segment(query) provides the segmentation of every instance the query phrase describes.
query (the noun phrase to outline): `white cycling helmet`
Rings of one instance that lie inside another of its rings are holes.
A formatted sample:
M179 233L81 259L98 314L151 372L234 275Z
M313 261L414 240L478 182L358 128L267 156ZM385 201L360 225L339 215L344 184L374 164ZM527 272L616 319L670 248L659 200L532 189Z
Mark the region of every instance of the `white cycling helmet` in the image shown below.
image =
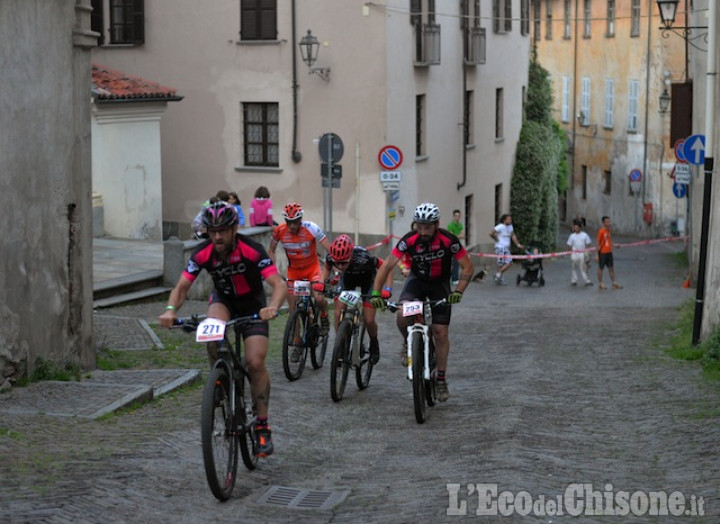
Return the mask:
M414 213L413 220L418 223L434 223L439 222L440 218L440 214L439 209L435 204L431 203L422 203L415 208Z

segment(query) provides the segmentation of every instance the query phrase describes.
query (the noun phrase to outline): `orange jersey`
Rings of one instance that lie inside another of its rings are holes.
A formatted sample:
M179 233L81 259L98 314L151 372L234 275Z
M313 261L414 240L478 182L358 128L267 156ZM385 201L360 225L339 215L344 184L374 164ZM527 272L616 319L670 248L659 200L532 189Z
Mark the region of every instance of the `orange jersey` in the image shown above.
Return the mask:
M611 237L610 231L603 226L598 232L597 237L597 248L599 253L608 253L612 252L612 248Z
M287 224L281 224L274 229L272 235L272 240L277 243L282 243L287 255L289 268L296 269L306 269L318 264L317 251L317 243L324 240L326 236L320 227L312 221L302 221L301 226L297 234L294 234L289 231Z

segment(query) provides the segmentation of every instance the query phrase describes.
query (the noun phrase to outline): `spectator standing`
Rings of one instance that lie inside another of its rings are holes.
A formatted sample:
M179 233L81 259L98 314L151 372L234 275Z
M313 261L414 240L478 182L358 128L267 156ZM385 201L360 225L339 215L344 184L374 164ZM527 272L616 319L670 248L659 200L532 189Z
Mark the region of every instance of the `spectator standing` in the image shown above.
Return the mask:
M591 240L588 234L582 230L582 222L577 219L573 221L573 231L569 236L567 244L572 249L571 260L572 265L571 272L571 285L576 286L578 281L577 272L579 272L586 286L590 286L593 284L588 277L586 270L586 254L585 250L591 245Z
M622 286L615 281L615 277L612 248L611 233L611 221L609 217L603 215L602 220L602 226L597 235L597 245L596 260L598 263L598 268L597 273L599 285L599 290L605 290L606 288L602 281L603 269L607 266L612 285L612 289L622 289Z
M460 241L464 240L465 236L463 232L464 226L460 221L461 213L459 209L455 209L453 212L453 220L448 224L447 229L450 233L454 234ZM453 258L451 268L451 282L453 286L457 286L459 279L459 264L457 259Z
M245 227L245 217L241 207L241 202L236 192L228 192L229 197L228 202L234 206L237 213L238 214L239 224L240 227Z
M250 226L272 226L277 224L273 219L272 203L269 191L266 186L260 186L256 191L253 199L250 205L249 218Z

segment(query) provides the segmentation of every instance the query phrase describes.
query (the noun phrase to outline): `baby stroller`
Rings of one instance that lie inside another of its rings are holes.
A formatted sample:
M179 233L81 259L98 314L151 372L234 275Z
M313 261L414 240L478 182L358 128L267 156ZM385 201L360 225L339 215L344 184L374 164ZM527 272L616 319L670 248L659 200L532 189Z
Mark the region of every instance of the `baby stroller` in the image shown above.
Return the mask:
M543 275L542 258L532 258L536 255L542 254L542 249L539 243L535 242L527 244L526 248L526 254L530 256L530 258L520 260L523 272L517 276L517 283L518 287L523 280L530 286L537 281L539 287L544 286L545 282Z

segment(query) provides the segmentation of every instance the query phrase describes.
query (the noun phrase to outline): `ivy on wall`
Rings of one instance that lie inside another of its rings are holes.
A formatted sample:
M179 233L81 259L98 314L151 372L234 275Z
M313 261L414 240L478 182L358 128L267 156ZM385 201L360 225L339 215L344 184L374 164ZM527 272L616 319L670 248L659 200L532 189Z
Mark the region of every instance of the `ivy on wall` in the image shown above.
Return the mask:
M538 63L536 50L533 50L530 64L526 106L525 111L526 117L522 127L517 145L514 170L511 182L511 213L516 234L522 243L527 244L533 242L539 243L545 251L555 248L558 231L558 193L567 190L567 141L564 131L552 118L552 88L548 72Z

